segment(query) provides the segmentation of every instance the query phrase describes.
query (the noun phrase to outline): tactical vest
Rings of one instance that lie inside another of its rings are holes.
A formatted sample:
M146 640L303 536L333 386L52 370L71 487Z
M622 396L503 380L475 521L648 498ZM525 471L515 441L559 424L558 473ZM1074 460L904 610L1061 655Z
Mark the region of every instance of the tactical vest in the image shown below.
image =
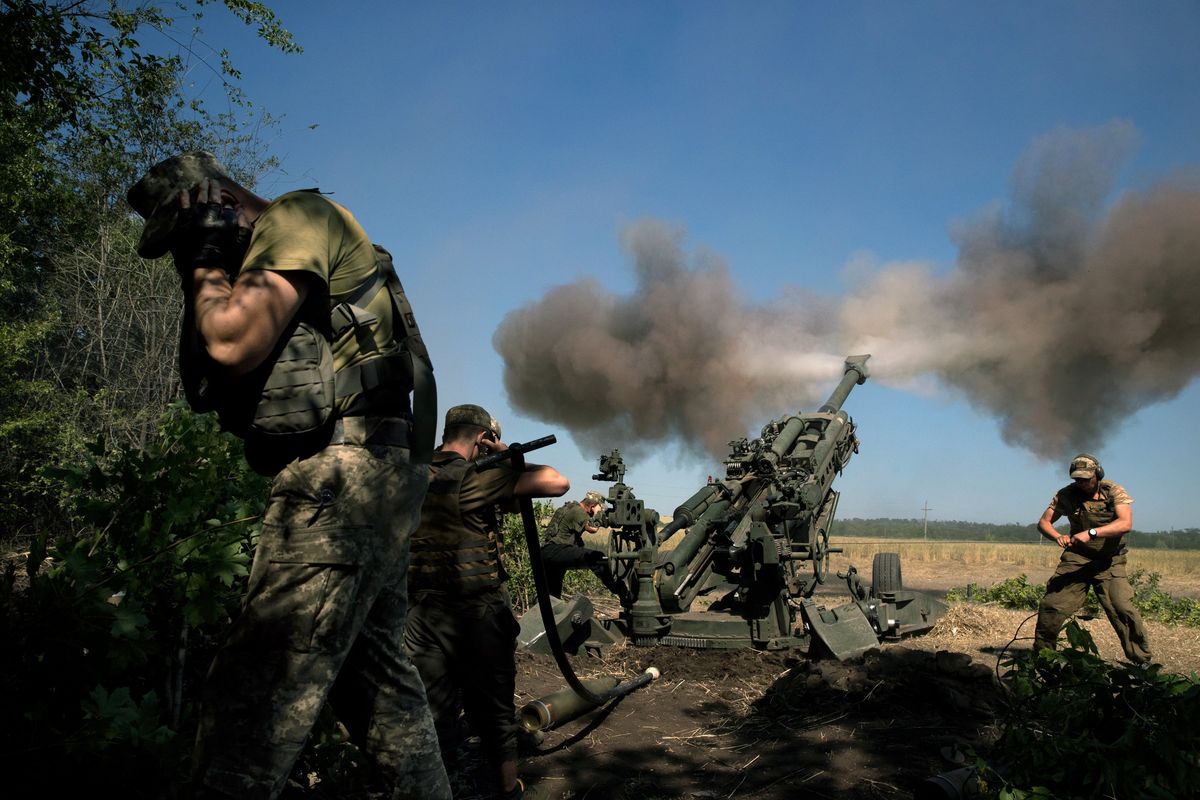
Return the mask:
M473 465L464 459L455 459L443 465L434 464L431 468L431 478L421 513L421 524L411 543L408 583L410 593L433 590L457 596L468 596L499 588L505 578L500 564L497 525L485 514L482 528L463 519L459 503L463 482Z
M569 510L573 508L582 508L581 504L577 501L572 500L567 502L555 512L545 531L544 540L547 544L576 545L581 545L581 537L567 529L566 522Z
M1115 505L1111 495L1112 482L1106 480L1099 483L1098 489L1101 499L1080 501L1077 514L1068 514L1071 525L1070 530L1072 534L1105 525L1116 519ZM1090 558L1103 558L1121 554L1127 551L1124 535L1117 537L1098 538L1081 544L1074 544L1072 549Z
M196 412L217 411L223 428L244 439L247 461L261 474L273 475L292 460L314 454L329 443L335 417L336 401L386 386L405 396L413 392L411 449L413 462L429 463L436 425L436 388L432 372L432 364L389 253L375 244L376 274L348 295L330 299L329 315L303 307L280 338L276 348L260 367L245 376L224 377L204 351L189 340L194 326L191 307L186 308L180 350L180 370L188 402ZM389 292L392 302L395 351L334 370L331 343L369 334L369 327L377 318L364 308L382 291ZM380 411L381 416L409 417L408 407Z

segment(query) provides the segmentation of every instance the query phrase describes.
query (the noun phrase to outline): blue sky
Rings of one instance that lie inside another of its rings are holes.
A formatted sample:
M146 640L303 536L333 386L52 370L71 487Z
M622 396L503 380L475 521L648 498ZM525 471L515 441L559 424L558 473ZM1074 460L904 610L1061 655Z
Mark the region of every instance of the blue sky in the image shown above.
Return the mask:
M406 3L276 3L277 11L305 51L289 57L268 50L216 9L204 22L206 42L231 50L249 97L283 121L266 140L283 165L258 187L267 196L314 185L334 194L394 256L435 359L442 403L479 402L501 419L510 442L556 432L560 443L538 454L569 476L574 496L591 487L598 450L577 445L569 430L517 412L505 392L493 335L507 314L536 303L553 287L591 278L619 297L633 290L636 281L619 234L646 216L685 231L684 250L719 255L742 302L760 306L799 288L837 299L853 290L856 264L920 262L937 278L955 271L958 226L1009 201L1014 167L1033 142L1058 130L1090 130L1117 122L1136 132L1136 145L1117 170L1109 200L1200 164L1200 7L1193 3L1028 2L1001 4L917 3L679 2ZM1066 477L1066 465L1005 442L995 417L934 380L916 391L873 380L856 389L847 402L863 444L840 481L840 517L920 517L927 502L930 519L1033 523ZM1200 399L1194 380L1172 400L1152 403L1111 425L1103 442L1086 444L1135 498L1135 528L1152 530L1200 526L1200 513L1186 499L1200 439L1193 417ZM629 462L628 482L649 505L667 514L721 467L667 442ZM212 77L197 65L194 91L203 92Z

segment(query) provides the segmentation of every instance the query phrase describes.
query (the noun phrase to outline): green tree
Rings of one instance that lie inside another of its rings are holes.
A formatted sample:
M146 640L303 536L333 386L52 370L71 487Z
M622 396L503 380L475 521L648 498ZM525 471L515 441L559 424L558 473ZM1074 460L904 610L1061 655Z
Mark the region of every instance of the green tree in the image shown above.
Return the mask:
M515 609L520 613L537 605L537 598L526 535L520 514L512 513L504 516L501 527L505 571L509 574L508 587ZM571 594L607 594L608 591L593 573L586 569L569 571L564 580L564 591ZM554 513L554 505L549 501L534 501L534 509L539 528L544 528Z
M0 0L0 145L6 155L0 171L0 530L29 536L46 525L68 526L39 471L44 464L74 456L91 433L99 432L107 442L146 442L157 416L177 391L174 370L175 326L181 300L169 265L144 262L131 251L139 229L124 203L124 190L151 164L172 153L202 147L216 151L247 186L274 164L253 132L273 122L257 112L237 86L238 74L227 51L205 47L199 25L212 0L172 5L109 0ZM220 5L257 30L266 43L289 53L300 50L269 8L258 2L223 0ZM194 62L212 70L223 88L222 113L212 114L201 99L185 94L183 76Z
M133 249L141 227L124 202L125 189L150 165L175 152L202 147L216 152L247 186L274 164L255 132L272 123L242 96L229 52L205 48L198 23L210 6L221 6L257 30L268 44L290 52L298 49L265 4L240 0L164 3L117 0L0 0L0 141L6 155L0 178L0 531L18 530L30 548L23 577L10 560L0 584L0 759L14 797L32 794L33 785L52 794L113 793L123 797L162 797L184 782L194 723L191 712L220 629L239 604L267 488L248 468L236 440L218 432L215 420L167 403L176 395L175 350L181 295L172 265L138 259ZM220 114L186 92L184 74L198 63L221 79Z

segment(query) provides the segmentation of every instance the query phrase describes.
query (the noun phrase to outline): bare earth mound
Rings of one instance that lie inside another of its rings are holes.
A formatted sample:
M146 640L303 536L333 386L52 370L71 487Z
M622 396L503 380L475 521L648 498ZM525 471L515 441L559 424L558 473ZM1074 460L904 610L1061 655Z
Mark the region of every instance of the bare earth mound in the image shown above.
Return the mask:
M663 678L604 710L547 733L537 751L522 755L521 773L542 797L574 800L708 798L907 798L924 778L954 768L967 748L985 743L992 732L992 709L1001 697L996 677L998 657L1005 648L1028 649L1032 626L1027 613L961 603L930 634L886 645L856 663L809 662L804 652L698 651L670 648L616 647L602 659L583 657L572 659L581 678L613 673L627 680L651 665L660 668ZM1172 672L1200 670L1200 631L1150 624L1156 655ZM518 653L518 704L565 686L551 657ZM1107 659L1119 659L1121 651L1105 619L1084 621ZM473 773L459 777L462 798L482 798Z

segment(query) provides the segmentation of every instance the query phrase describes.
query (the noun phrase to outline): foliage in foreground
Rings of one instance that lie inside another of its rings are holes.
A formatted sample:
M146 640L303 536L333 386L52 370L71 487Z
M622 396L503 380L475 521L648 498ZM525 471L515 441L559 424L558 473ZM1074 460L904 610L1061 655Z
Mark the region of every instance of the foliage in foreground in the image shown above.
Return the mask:
M501 528L504 557L504 567L509 576L508 588L513 601L514 608L518 614L536 605L536 592L525 534L520 514L506 514L502 521ZM563 584L564 593L589 595L606 594L607 590L593 573L585 569L568 571ZM534 508L540 535L555 509L550 501L535 501Z
M10 564L0 588L0 761L9 782L42 781L55 774L57 792L75 775L93 792L111 789L126 797L160 797L163 787L181 784L191 749L193 716L201 679L215 649L216 633L239 605L266 494L265 482L246 467L238 441L218 431L214 416L198 416L177 404L161 419L158 436L143 449L128 448L109 453L97 442L82 462L53 472L70 497L73 517L84 533L48 543L45 532L35 541L26 566L28 588L14 592L15 568Z
M1144 619L1200 628L1200 602L1192 598L1176 598L1159 587L1161 576L1157 573L1149 573L1139 569L1130 573L1129 580L1134 592L1134 603ZM951 601L973 600L1019 610L1035 611L1045 593L1044 584L1030 584L1023 574L987 587L970 584L966 587L949 591L946 598ZM1100 615L1101 609L1093 591L1089 592L1082 612L1089 616Z
M1200 729L1194 723L1200 712L1200 678L1163 672L1160 665L1140 666L1107 663L1100 658L1092 636L1073 622L1065 627L1069 646L1059 651L1046 650L1006 662L1012 668L1006 677L1010 701L1002 713L1000 738L977 766L985 796L1009 800L1032 798L1119 798L1123 800L1156 800L1192 796L1200 781Z
M26 548L33 537L49 526L57 536L71 527L39 470L61 459L82 457L82 441L98 436L111 445L143 444L155 435L155 421L178 391L174 354L182 298L175 273L168 260L146 261L133 252L141 227L125 200L125 190L152 164L174 153L199 148L213 150L246 186L274 165L261 134L275 122L256 110L238 87L239 76L229 53L206 42L198 22L218 7L255 29L266 44L288 53L299 49L267 5L251 0L5 0L0 3L0 280L0 544Z

